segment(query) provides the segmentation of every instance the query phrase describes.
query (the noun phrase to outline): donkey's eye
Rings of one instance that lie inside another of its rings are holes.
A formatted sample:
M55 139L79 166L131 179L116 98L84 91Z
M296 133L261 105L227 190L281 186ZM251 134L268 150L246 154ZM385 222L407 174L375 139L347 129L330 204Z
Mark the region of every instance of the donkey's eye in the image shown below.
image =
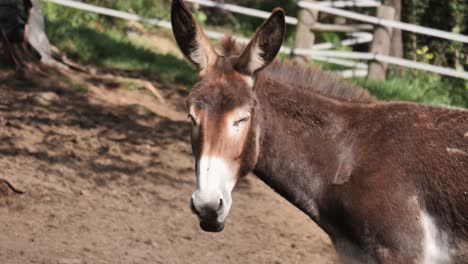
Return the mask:
M250 117L251 116L248 116L244 117L234 122L234 126L237 127L246 122Z

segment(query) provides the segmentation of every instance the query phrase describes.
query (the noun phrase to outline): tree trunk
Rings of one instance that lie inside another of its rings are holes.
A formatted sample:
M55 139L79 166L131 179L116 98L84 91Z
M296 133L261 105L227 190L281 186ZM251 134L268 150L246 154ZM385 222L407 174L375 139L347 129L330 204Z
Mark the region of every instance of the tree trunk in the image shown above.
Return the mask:
M399 29L393 29L392 34L390 53L390 55L395 57L402 58L403 56L403 48L402 31ZM395 12L394 20L397 21L401 21L401 0L385 0L385 4L394 8Z
M386 27L380 25L376 27L374 34L374 39L371 46L371 53L376 54L385 55L389 55L391 46L392 28ZM388 64L375 60L369 61L369 69L368 78L375 80L385 80L387 68ZM394 9L389 6L379 6L377 14L378 18L387 20L391 20L394 16Z
M306 9L300 9L298 16L298 22L296 35L295 42L295 48L304 49L310 49L314 46L315 36L311 30L312 26L317 22L318 18L318 10ZM312 59L311 56L296 56L295 58L298 62L303 63L308 63ZM313 0L306 0L309 2L316 2Z
M52 57L51 46L49 41L45 32L43 15L41 9L40 0L2 0L2 6L0 10L0 21L4 21L0 25L0 42L1 50L0 58L8 64L12 65L18 70L25 68L31 68L35 63L39 62L49 65L64 67L64 65L58 62Z
M28 57L25 36L25 28L29 15L29 11L31 7L31 2L28 0L4 0L1 2L0 13L0 51L2 51L1 56L2 62L6 62L15 66L15 68L22 68L25 64L26 58Z
M27 25L27 35L26 33L27 40L32 47L39 53L42 64L43 63L50 64L55 62L51 55L51 46L49 41L45 32L44 20L39 0L32 0L32 7Z

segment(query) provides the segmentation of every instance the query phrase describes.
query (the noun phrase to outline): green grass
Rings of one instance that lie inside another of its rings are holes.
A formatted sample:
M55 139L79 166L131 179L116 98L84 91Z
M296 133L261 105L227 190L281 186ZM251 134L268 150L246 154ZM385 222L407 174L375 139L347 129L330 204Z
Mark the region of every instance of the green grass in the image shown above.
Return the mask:
M170 54L158 54L153 51L146 49L143 45L130 41L120 33L116 31L112 31L101 32L87 26L69 27L64 35L59 33L59 27L64 27L63 23L53 22L49 22L49 36L52 42L65 52L72 58L83 63L120 69L128 69L145 71L151 74L156 74L162 82L183 84L188 85L193 83L195 79L195 72L185 61Z
M374 81L363 78L359 78L353 79L357 84L369 90L372 95L382 100L391 100L408 101L432 104L440 105L453 106L468 108L468 90L464 80L458 79L447 78L434 74L410 70L405 70L398 74L394 73L390 73L386 81Z
M185 85L192 85L196 78L196 72L186 61L171 54L159 54L152 50L145 48L144 41L130 41L119 27L113 27L106 24L100 24L97 16L93 16L89 17L89 13L85 13L78 11L70 12L69 8L53 6L49 9L46 4L45 12L47 33L52 43L73 59L81 63L120 69L133 70L139 70L158 78L162 83L173 83ZM61 14L69 12L70 19L64 19Z

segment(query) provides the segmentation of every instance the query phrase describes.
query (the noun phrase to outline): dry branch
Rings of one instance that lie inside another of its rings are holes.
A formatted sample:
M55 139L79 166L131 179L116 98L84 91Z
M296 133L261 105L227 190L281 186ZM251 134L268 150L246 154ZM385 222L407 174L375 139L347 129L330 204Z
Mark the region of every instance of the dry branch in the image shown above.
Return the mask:
M8 180L4 179L0 179L0 182L5 184L6 186L15 193L20 194L24 194L25 192L19 189L18 189L11 184Z
M165 103L165 99L155 86L149 81L141 79L127 77L123 77L119 76L118 78L125 81L135 82L140 84L140 86L146 89L158 99L161 103Z

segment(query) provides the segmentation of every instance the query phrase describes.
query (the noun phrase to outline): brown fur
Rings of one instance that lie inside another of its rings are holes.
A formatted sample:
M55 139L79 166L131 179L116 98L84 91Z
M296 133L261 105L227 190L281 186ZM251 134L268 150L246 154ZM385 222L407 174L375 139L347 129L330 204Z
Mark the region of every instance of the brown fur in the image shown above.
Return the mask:
M421 211L429 214L445 234L449 236L450 246L457 249L468 242L468 198L464 194L468 188L468 156L460 153L468 153L468 140L463 140L463 131L468 131L468 111L449 109L405 103L381 103L367 104L345 103L287 87L279 83L269 82L258 86L256 92L262 111L262 117L260 153L254 173L279 193L307 214L328 233L341 255L355 259L363 263L419 263L424 254L422 244L424 235L419 220ZM462 258L465 248L454 253L453 258ZM452 153L446 151L451 146L461 151Z
M276 62L250 76L236 68L239 57L254 52L252 42L244 48L229 37L220 42L223 50L216 63L199 79L187 101L189 107L196 106L211 118L204 119L208 126L230 126L223 118L236 109L248 106L251 112L246 142L226 143L219 133L209 132L199 144L208 147L212 145L222 146L218 155L233 149L239 152L239 146L243 147L241 157L231 160L239 165L238 175L242 176L251 171L280 194L314 220L330 237L343 260L361 263L427 263L426 231L423 217L428 216L433 223L436 234L433 243L443 243L441 250L450 255L452 263L467 263L468 223L468 111L400 102L381 102L373 100L362 89L346 84L316 70L312 70L282 62ZM283 27L279 12L274 12L275 19L269 19L268 28ZM261 46L260 52L265 53L265 65L272 63L270 45ZM243 81L247 77L256 78L254 88ZM265 26L265 22L252 39L258 42L259 34ZM273 43L272 50L277 47L279 43ZM275 35L282 31L270 31ZM280 40L279 35L271 39Z

